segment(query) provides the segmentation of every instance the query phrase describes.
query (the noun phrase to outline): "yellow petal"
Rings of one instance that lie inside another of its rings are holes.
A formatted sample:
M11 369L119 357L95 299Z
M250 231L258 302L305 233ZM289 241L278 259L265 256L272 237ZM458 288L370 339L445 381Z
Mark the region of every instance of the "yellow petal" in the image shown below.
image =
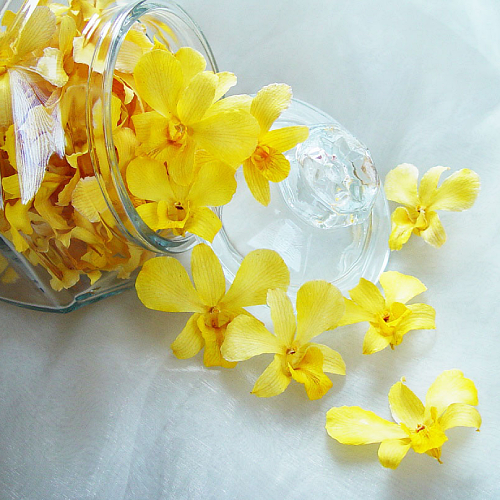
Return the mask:
M350 296L353 301L372 314L376 315L384 311L385 307L385 300L376 285L369 281L361 277L359 284L349 291Z
M212 242L215 236L222 226L222 223L215 213L209 207L196 207L191 210L189 216L184 225L184 230L196 235L209 242Z
M186 325L180 334L179 334L171 345L171 348L175 356L179 359L187 359L196 355L204 346L204 340L197 325L197 320L200 314L193 314L189 319Z
M59 188L59 183L54 182L52 183L44 182L38 190L34 199L34 206L36 210L53 229L62 230L66 230L70 229L66 220L62 215L62 208L54 206L50 198L54 191Z
M288 85L282 84L271 84L261 89L254 98L251 107L251 113L258 120L261 132L267 132L271 127L274 122L284 110L288 108L292 98L292 90Z
M374 320L374 315L367 311L357 304L350 299L344 298L345 312L337 326L341 326L353 324L366 321L370 321Z
M70 16L64 16L60 18L59 31L59 48L62 53L65 54L69 53L73 47L73 40L77 33L77 28L75 20Z
M172 201L174 196L167 174L165 166L161 163L155 160L143 157L139 157L131 161L126 170L126 177L128 188L133 195L141 199L155 201L165 200Z
M117 151L120 170L123 172L125 168L135 156L136 148L138 143L134 132L130 128L124 127L117 130L113 133L113 140Z
M269 182L254 165L251 160L246 160L243 165L244 176L249 189L256 200L263 205L266 206L270 203L270 191Z
M16 282L20 277L15 270L11 267L8 267L2 275L0 279L1 282L5 284L11 284Z
M23 57L28 53L46 46L55 32L56 28L56 17L47 6L37 6L20 30L15 49L18 57Z
M265 135L262 140L265 144L282 153L294 148L298 143L302 143L308 138L309 132L309 128L305 126L291 126L278 129L272 130Z
M115 66L115 70L123 73L127 73L132 74L140 59L143 54L142 48L135 43L130 40L125 39L122 43L117 57Z
M270 332L266 329L264 325L253 316L239 315L229 323L227 328L224 342L221 349L222 354L227 361L242 361L264 353L281 353L283 350L279 340Z
M282 356L275 354L274 359L257 380L252 390L252 393L259 397L272 397L280 394L284 392L288 386L292 378L291 376L286 374L283 370L283 365Z
M378 416L373 412L364 410L358 406L352 407L343 406L331 408L327 413L326 429L329 435L334 439L343 444L356 445L378 443L386 440L407 438L406 432L396 424L388 421Z
M179 117L182 123L187 125L201 120L212 103L214 99L216 89L218 82L218 78L214 73L206 71L198 74L194 76L187 87L185 88L180 97L177 108Z
M184 79L184 85L187 85L189 82L195 75L204 71L206 67L206 61L201 53L189 47L182 47L175 53L175 57L180 63Z
M390 439L382 442L378 450L378 455L380 462L385 468L396 469L410 448L411 447L411 443L409 439Z
M449 405L455 403L461 403L476 406L478 403L477 390L472 380L464 377L463 373L457 369L453 369L444 372L439 375L430 387L426 396L426 412L430 411L431 406L437 408L437 416L440 417Z
M157 202L155 202L142 204L136 207L136 211L145 224L154 231L160 230L160 223L158 213L159 205Z
M412 313L406 317L399 323L398 328L400 335L405 335L409 330L435 329L435 319L436 311L429 305L416 303L418 304L409 304L407 307Z
M5 195L9 195L8 198L17 199L21 197L21 194L19 182L19 178L18 174L14 174L7 177L2 178L2 187Z
M474 171L467 169L463 169L455 173L445 180L435 193L428 209L431 210L440 210L461 211L472 207L476 199L480 189L480 180L478 175Z
M391 233L389 239L389 248L392 250L401 250L402 246L408 241L415 227L415 223L409 218L408 210L404 207L398 207L393 211L391 218Z
M205 149L224 162L232 165L240 164L252 154L257 146L258 128L258 124L254 118L246 112L241 110L223 112L209 116L191 126L192 130L193 138L201 148Z
M417 207L419 201L417 188L418 174L418 170L414 165L408 164L400 164L386 175L384 186L387 199L399 203L408 207Z
M5 215L8 222L12 226L18 230L22 231L26 234L32 234L33 230L30 220L29 215L30 204L24 204L19 200L13 204L7 203L5 207Z
M230 111L236 111L234 110L244 111L250 114L250 110L252 99L249 95L233 95L220 100L214 103L207 111L206 117L220 113Z
M154 111L133 115L132 120L135 130L137 139L140 144L137 153L140 154L147 154L153 156L153 157L163 150L167 142L166 129L168 125L168 120L157 112Z
M221 264L212 249L207 244L199 244L193 249L191 259L191 267L194 284L198 292L204 303L208 306L215 306L223 296L226 288L225 279Z
M424 405L420 400L406 385L401 382L398 382L392 386L389 393L389 402L393 418L398 423L402 422L408 427L412 429L416 428L424 422Z
M88 66L92 64L93 57L95 53L96 49L95 44L87 40L85 36L78 36L73 39L73 61L79 64L84 64ZM104 62L101 56L95 63L94 61L93 67L97 72L102 73L104 69Z
M363 345L363 354L369 355L380 351L387 347L392 340L392 336L385 336L380 333L374 326L370 325L369 329L365 335Z
M340 375L345 375L345 363L342 358L340 354L329 347L325 345L314 343L310 345L320 350L323 355L323 363L322 368L324 372L328 373L332 373Z
M439 420L439 423L444 431L451 428L459 426L464 427L472 427L478 429L480 428L482 421L480 414L474 407L467 404L459 403L452 403L446 410Z
M345 310L344 300L340 291L334 285L322 280L317 280L304 283L297 292L297 339L302 343L306 343L314 337L328 330L335 328L344 314Z
M180 262L171 257L157 257L146 262L138 275L136 282L136 289L140 300L148 308L162 311L173 312L205 312L207 308L203 303L201 298L194 288L185 269Z
M290 169L290 164L283 154L275 150L271 150L263 161L259 162L260 166L260 174L268 180L274 182L281 182L289 175Z
M238 362L230 362L225 359L222 355L219 344L215 338L210 339L205 336L205 340L204 361L205 366L210 367L219 366L225 368L234 368ZM204 333L207 331L205 329Z
M183 83L183 76L181 64L170 52L163 50L155 49L142 56L135 68L134 75L137 91L140 97L146 101L154 110L166 117L171 113L176 114L177 104Z
M72 194L72 205L77 211L91 222L99 222L101 213L108 209L106 201L102 193L98 180L93 176L80 179L77 184Z
M189 193L189 198L195 206L219 206L227 204L232 198L236 190L235 172L233 168L219 161L215 161L208 164L203 165L192 184Z
M438 248L444 244L446 240L446 234L438 215L436 212L428 212L427 215L428 224L428 228L420 232L420 236L428 243L434 247Z
M312 345L306 351L306 353L296 368L289 366L290 372L294 380L305 385L306 392L310 400L317 400L324 396L333 385L330 379L325 374L323 370L323 355L320 349Z
M8 10L6 10L3 16L1 21L1 25L4 26L9 29L15 20L17 16L15 12Z
M59 49L48 47L43 50L43 56L38 59L36 68L36 72L42 76L46 80L53 85L57 87L62 87L68 82L69 78L64 70L63 63L63 54Z
M294 339L296 328L296 320L292 304L285 291L281 289L272 289L267 292L267 304L270 308L272 321L275 335L283 345L288 347L292 345Z
M218 82L216 92L214 97L214 101L218 101L220 99L225 95L228 90L237 84L237 77L233 73L229 72L217 72Z
M60 206L67 206L71 203L72 195L73 197L73 192L76 186L80 180L80 173L78 168L72 178L60 192L58 196L58 200L57 204Z
M166 161L168 166L169 174L174 182L183 186L188 186L193 182L195 153L196 149L196 142L190 137L188 137L183 147L179 147L175 144L166 143L163 150L154 156L162 161Z
M226 295L222 301L229 309L265 304L268 290L278 288L285 290L287 289L290 281L290 276L289 271L285 263L278 253L274 251L266 249L259 249L251 252L244 258L237 272L234 280Z
M12 99L9 73L5 72L4 74L0 76L0 128L8 127L12 122Z
M450 169L447 167L438 166L430 169L423 175L419 185L419 193L420 205L422 205L428 209L434 198L437 189L437 185L443 172Z
M419 280L413 276L407 275L394 271L389 271L381 274L380 279L380 283L384 291L387 306L390 306L394 302L399 302L404 304L416 296L427 290L426 286Z

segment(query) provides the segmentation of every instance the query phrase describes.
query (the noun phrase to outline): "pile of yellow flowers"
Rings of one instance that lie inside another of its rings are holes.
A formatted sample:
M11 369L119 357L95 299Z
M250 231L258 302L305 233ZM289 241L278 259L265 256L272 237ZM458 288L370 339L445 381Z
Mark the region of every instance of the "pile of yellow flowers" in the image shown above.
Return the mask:
M102 167L100 180L94 172L84 116L89 69L95 49L95 37L89 36L89 25L109 4L104 1L72 0L68 6L43 0L26 20L7 10L1 22L5 29L0 35L0 232L32 263L48 270L54 290L73 287L84 275L94 284L104 272L114 272L123 279L142 266L135 285L139 298L148 308L169 312L193 313L171 346L178 359L192 358L202 350L206 367L234 368L237 363L262 354L273 354L272 360L251 390L259 398L280 395L293 380L303 385L310 400L322 398L334 384L327 374L345 375L346 367L341 355L326 345L312 341L320 334L343 326L366 321L368 326L361 351L366 355L399 345L410 331L435 328L435 311L429 304L410 302L427 289L419 279L390 270L379 277L384 295L375 284L362 278L346 299L333 284L320 280L305 282L297 292L295 308L287 294L291 274L280 255L272 250L257 250L247 254L228 290L221 264L209 245L201 243L192 250L191 277L179 261L171 257L156 257L119 236L119 227L100 189L112 182L104 136L95 133L95 152ZM204 56L188 46L173 52L166 38L148 38L145 25L137 22L127 34L115 68L111 100L111 114L114 145L121 175L137 213L153 231L170 238L191 233L211 243L223 224L211 208L228 204L236 190L235 171L242 165L246 184L259 204L270 204L270 182L280 182L288 176L291 166L283 154L308 138L308 127L298 126L273 129L273 124L291 102L291 88L282 83L265 86L253 97L242 95L223 97L237 82L234 73L207 71ZM331 408L327 416L327 433L343 444L381 443L378 456L385 467L396 468L409 449L440 459L446 430L456 426L481 427L476 388L458 369L441 373L428 391L425 406L401 380L390 389L389 398L394 424L358 407ZM418 169L405 163L387 174L386 197L403 205L393 212L389 247L398 251L414 233L437 248L445 242L445 234L436 210L460 211L472 207L479 189L479 176L467 168L454 174L437 187L444 167L429 169L417 188ZM270 330L245 308L268 304L274 329ZM7 284L17 278L0 255L0 280ZM102 101L92 104L96 131L105 114ZM39 177L29 174L33 162L42 169ZM21 100L30 102L21 114Z
M85 112L88 75L96 43L93 25L109 2L74 0L68 6L46 1L40 3L27 19L8 10L1 21L6 30L0 36L0 168L2 203L0 214L0 232L34 265L41 265L50 273L54 290L72 287L85 275L94 283L104 271L116 271L118 278L126 278L152 254L117 236L119 229L101 191L112 182L104 136L98 132L104 115L103 104L99 99L92 106L95 131L95 151L101 167L101 180L95 176L86 129ZM116 63L111 98L111 115L114 144L121 174L137 212L150 228L168 238L191 233L211 242L221 227L221 222L211 208L229 203L236 189L235 172L243 163L245 179L255 198L266 206L270 200L269 181L278 182L287 177L291 166L282 153L308 137L308 127L300 126L271 130L273 123L290 104L292 94L289 85L275 84L262 88L253 99L245 94L221 99L237 82L233 73L207 71L204 56L192 48L184 47L172 53L165 37L147 38L146 25L136 22L127 34Z

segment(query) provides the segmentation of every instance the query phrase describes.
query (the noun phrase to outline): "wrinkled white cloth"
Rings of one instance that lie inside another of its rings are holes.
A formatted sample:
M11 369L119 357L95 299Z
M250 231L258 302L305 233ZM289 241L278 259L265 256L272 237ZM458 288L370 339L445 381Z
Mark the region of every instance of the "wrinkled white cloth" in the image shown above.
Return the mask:
M334 387L321 401L310 402L300 384L291 384L285 395L263 400L250 395L252 384L271 358L265 355L228 370L203 368L201 357L179 362L168 347L189 315L154 312L143 308L133 290L66 315L51 315L0 304L0 496L1 500L258 499L396 498L401 499L492 499L500 497L498 463L500 327L499 307L500 73L500 3L496 0L355 0L349 1L245 0L185 1L181 3L199 24L209 40L221 70L233 70L240 79L236 92L254 92L267 83L286 82L293 86L295 96L317 106L336 118L370 148L381 176L401 162L415 163L423 171L440 163L456 170L467 166L481 175L482 191L473 209L462 213L441 213L449 241L437 251L415 237L401 252L393 253L388 268L419 277L429 289L421 298L437 310L437 330L409 333L401 346L368 357L360 354L366 323L325 333L321 340L341 352L347 364L347 377L332 376ZM422 398L437 374L457 367L476 382L484 424L480 433L462 428L450 430L442 453L443 466L428 456L409 452L397 471L384 470L377 460L377 446L347 447L330 440L324 429L326 411L332 406L357 405L390 419L387 397L391 385L405 375L410 388Z

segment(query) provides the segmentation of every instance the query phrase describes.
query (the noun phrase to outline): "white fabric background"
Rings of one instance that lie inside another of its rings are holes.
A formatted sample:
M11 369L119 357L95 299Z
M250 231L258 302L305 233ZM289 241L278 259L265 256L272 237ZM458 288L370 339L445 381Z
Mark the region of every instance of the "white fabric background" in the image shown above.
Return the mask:
M324 341L343 354L349 375L334 378L334 387L321 401L309 402L302 387L295 383L280 397L261 400L249 394L252 384L269 359L253 359L232 370L204 369L201 357L178 362L167 347L189 316L146 311L131 291L64 316L33 312L0 303L0 499L240 499L393 498L444 499L499 498L499 301L500 79L500 3L496 0L357 0L345 1L309 0L220 0L216 2L184 0L183 5L206 33L222 70L233 70L239 77L238 92L254 92L262 85L276 81L291 83L296 96L327 111L370 147L382 177L400 162L412 162L424 170L440 163L456 170L467 166L482 175L482 191L475 206L465 213L443 213L442 219L450 240L438 251L416 238L390 259L389 268L418 276L429 288L422 298L437 309L437 330L410 333L400 347L367 357L360 354L365 325L341 328L324 336ZM410 452L397 471L384 470L377 461L377 446L349 447L336 444L324 431L325 412L332 406L359 405L390 419L387 397L390 386L402 376L421 398L440 371L457 367L477 383L483 420L483 430L453 429L443 449L443 466L427 456Z

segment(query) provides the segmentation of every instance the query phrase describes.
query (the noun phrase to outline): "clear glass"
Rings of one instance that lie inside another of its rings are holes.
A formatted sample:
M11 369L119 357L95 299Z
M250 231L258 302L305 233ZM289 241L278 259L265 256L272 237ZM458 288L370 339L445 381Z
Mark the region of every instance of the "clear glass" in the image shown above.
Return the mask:
M318 154L316 144L301 144L285 154L292 164L288 179L278 184L271 183L271 201L268 207L264 207L255 201L244 181L238 183L237 192L230 203L218 210L223 226L212 246L223 263L228 279L232 280L244 256L251 251L261 247L276 250L284 259L291 272L290 294L294 294L305 281L319 279L330 281L344 293L356 285L361 277L376 282L387 263L390 252L387 243L390 232L390 219L387 201L368 150L332 117L307 103L294 99L291 105L274 124L274 128L297 125L310 126L310 139L314 141L315 130L334 130L336 141L331 145L334 162L316 166L313 183L303 159L306 146L311 155ZM325 182L328 168L335 168L342 181L337 183ZM323 139L331 140L331 135L323 134ZM237 175L243 178L240 170Z

